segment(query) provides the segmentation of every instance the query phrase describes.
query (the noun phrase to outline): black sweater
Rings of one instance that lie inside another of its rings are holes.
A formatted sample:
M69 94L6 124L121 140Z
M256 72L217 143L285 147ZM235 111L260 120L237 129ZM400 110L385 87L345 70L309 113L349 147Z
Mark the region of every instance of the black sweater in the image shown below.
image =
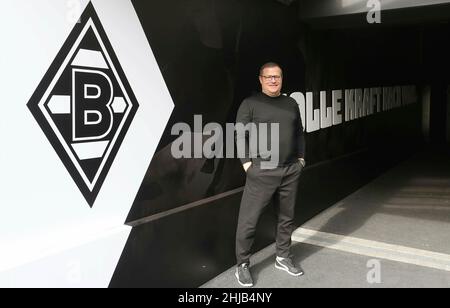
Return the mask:
M278 167L286 166L295 162L298 162L298 158L304 158L305 152L305 142L302 123L298 105L294 99L283 95L273 98L261 92L244 100L241 105L237 114L236 123L241 123L245 125L249 123L255 123L259 129L258 124L267 123L269 131L268 136L268 146L263 145L270 151L272 148L270 129L270 124L275 123L279 123L279 160ZM240 141L245 141L245 158L240 158L243 164L247 162L254 161L256 155L256 160L261 160L260 146L257 154L249 153L249 140L250 136L248 132L244 133L237 130L237 143L239 147ZM265 158L262 160L270 160Z

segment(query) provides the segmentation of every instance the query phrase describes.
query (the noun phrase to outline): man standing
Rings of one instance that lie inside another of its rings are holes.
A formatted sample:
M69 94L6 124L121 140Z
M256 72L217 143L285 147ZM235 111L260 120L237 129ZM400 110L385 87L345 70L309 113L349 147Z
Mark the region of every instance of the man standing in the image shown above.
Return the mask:
M250 132L237 130L237 142L238 150L245 151L245 158L240 158L247 173L247 178L240 209L236 238L236 246L237 268L235 274L240 285L250 287L254 285L249 268L250 251L253 243L258 220L265 207L273 200L277 210L278 219L276 241L276 254L275 267L294 276L300 276L304 273L301 268L293 264L290 253L291 237L294 230L294 213L299 177L305 164L304 156L305 146L303 127L298 106L295 100L281 94L283 75L281 67L275 63L266 63L260 70L259 80L262 88L262 92L244 100L239 109L236 121L237 125L256 125L256 127L266 127L275 124L279 125L279 137L268 139L268 147L279 147L277 163L268 168L262 166L269 161L266 153L262 153L260 145L252 154L251 139L256 137ZM260 130L257 134L268 133ZM241 149L244 144L245 149Z

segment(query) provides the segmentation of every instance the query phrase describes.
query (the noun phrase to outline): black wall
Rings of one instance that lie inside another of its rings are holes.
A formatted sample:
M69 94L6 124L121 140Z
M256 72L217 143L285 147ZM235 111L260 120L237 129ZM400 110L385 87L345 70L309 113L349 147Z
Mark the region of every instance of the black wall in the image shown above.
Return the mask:
M285 68L285 93L312 91L415 84L421 86L430 80L425 76L429 65L424 43L424 29L422 25L331 30L315 30L299 22L296 3L289 6L270 0L194 0L190 1L170 0L155 2L135 0L133 2L175 104L174 111L127 220L134 227L111 283L111 287L134 286L157 287L197 287L234 264L234 239L241 192L159 219L148 219L153 215L241 187L245 184L245 175L238 159L172 159L169 147L176 137L170 135L172 124L179 122L192 124L194 114L202 114L205 122L234 122L237 109L244 98L259 89L257 77L259 66L268 61L278 62ZM297 208L297 223L301 224L368 182L398 162L412 154L422 146L421 107L418 103L318 131L307 135L307 165L300 184L300 196ZM255 250L268 245L274 239L274 224L272 208L267 210L259 225Z
M245 180L239 160L173 159L169 149L176 137L170 135L173 124L183 122L193 127L194 115L202 115L204 123L215 122L222 124L235 121L235 116L240 103L243 99L259 89L258 81L259 67L270 60L279 62L285 69L286 78L285 91L290 92L303 90L305 65L301 51L297 48L296 43L300 36L295 7L289 7L271 0L261 1L222 1L201 0L187 1L171 0L157 2L133 1L175 105L175 109L169 122L150 167L145 181L128 218L129 222L242 186Z
M441 23L443 24L429 26L424 29L424 69L423 78L430 84L431 94L430 119L430 140L433 145L443 145L446 141L446 129L447 121L450 121L447 117L447 101L448 97L447 88L450 83L450 78L449 74L450 66L450 27L448 23Z

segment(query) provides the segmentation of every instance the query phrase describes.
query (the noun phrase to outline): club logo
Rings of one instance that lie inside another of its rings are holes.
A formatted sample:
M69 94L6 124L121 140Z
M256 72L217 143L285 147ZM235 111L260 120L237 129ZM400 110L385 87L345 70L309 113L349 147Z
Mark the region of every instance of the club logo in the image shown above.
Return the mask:
M89 3L64 45L27 105L40 126L84 196L88 204L92 207L130 125L139 106L106 34L92 4Z

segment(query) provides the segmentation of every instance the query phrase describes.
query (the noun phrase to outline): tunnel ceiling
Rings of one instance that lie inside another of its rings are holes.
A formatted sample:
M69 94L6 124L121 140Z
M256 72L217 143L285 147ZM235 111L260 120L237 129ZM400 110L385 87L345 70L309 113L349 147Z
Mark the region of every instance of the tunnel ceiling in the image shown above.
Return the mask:
M369 0L331 0L327 1L307 0L300 0L299 13L301 21L315 28L355 28L373 26L367 22L366 16L372 7L368 7ZM381 22L378 26L406 25L413 24L442 23L447 23L450 19L450 0L429 0L425 1L411 0L385 0L381 2Z

